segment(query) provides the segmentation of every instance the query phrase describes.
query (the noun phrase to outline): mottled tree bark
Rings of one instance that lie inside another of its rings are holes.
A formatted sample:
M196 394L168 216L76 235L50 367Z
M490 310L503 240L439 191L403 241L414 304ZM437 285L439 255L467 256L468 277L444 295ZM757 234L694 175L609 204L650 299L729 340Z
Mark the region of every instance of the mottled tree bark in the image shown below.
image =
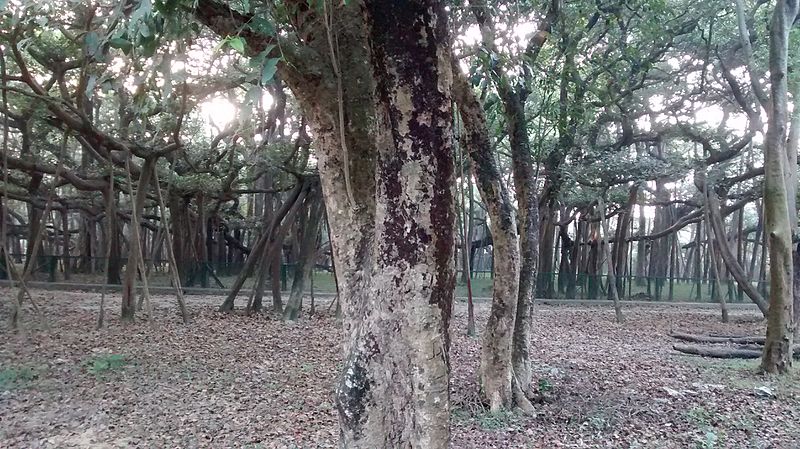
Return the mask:
M451 140L451 78L446 17L442 4L434 1L383 1L365 1L367 39L370 55L371 71L375 81L375 140L377 151L375 163L375 213L366 254L360 258L362 284L349 290L362 300L347 305L346 358L336 397L340 416L340 444L345 447L396 447L445 448L449 441L449 415L447 347L447 333L455 279L453 259L454 239L454 165Z
M454 64L454 81L453 90L465 129L465 141L472 162L471 167L489 217L493 251L502 256L495 258L492 306L484 333L481 357L480 376L482 392L494 411L513 406L513 379L512 352L520 273L520 256L516 221L509 196L493 154L483 109L467 81Z
M345 360L336 395L341 431L340 446L356 448L397 447L444 448L449 442L449 417L447 335L455 278L453 259L454 238L453 159L451 144L450 65L446 19L442 3L430 1L355 1L331 4L323 1L323 10L310 10L297 27L308 33L299 46L293 41L284 41L280 51L287 63L279 63L279 75L292 89L313 130L342 307ZM272 38L247 28L248 18L214 1L200 0L195 15L219 34L243 36L252 55L264 50Z
M765 230L769 243L770 277L770 299L766 339L761 365L763 371L771 373L787 373L792 366L792 347L794 331L793 316L793 287L792 232L796 224L796 217L789 217L788 196L785 173L789 170L796 170L796 166L788 168L786 140L788 120L788 94L787 71L789 47L789 32L800 8L798 0L778 0L771 20L769 64L771 98L768 127L765 143L765 177L764 184Z

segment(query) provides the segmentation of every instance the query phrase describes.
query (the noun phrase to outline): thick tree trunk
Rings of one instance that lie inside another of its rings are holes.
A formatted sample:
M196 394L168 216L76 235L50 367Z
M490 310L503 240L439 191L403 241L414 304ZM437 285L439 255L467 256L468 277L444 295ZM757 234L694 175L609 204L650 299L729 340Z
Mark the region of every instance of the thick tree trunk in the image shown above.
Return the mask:
M330 227L331 241L343 314L345 360L335 397L340 418L340 446L351 448L401 447L444 448L449 443L449 399L448 395L447 334L455 277L453 262L454 233L453 160L450 142L451 128L449 40L443 5L437 2L355 1L335 3L322 2L322 10L310 9L306 19L311 37L298 48L283 47L288 62L279 64L279 74L292 89L314 132L320 174ZM214 1L200 0L194 14L221 35L234 35L249 19ZM270 38L247 29L248 52L262 52Z
M794 331L793 290L792 232L796 226L796 217L789 217L788 196L785 173L798 167L788 167L786 140L788 120L787 92L789 32L797 16L800 5L797 1L779 0L776 5L771 23L770 36L769 68L771 97L768 128L765 143L765 175L764 184L765 230L769 243L770 277L770 298L766 340L760 369L770 373L787 373L792 364L792 347Z
M346 357L335 400L340 413L340 445L350 448L400 447L445 448L449 441L449 406L447 348L447 335L455 278L453 259L454 239L454 168L451 137L450 66L446 18L442 3L428 1L402 2L366 1L366 34L375 92L368 101L375 103L373 123L376 157L370 170L345 169L344 190L330 191L345 164L365 154L324 145L320 168L337 256L337 267L343 270L340 284L345 305ZM338 67L349 71L364 63L344 57L345 47L356 53L364 43L352 42L340 46ZM375 199L374 216L359 194L359 187L369 186L363 177L371 177L377 183L371 197ZM367 238L350 245L346 236ZM342 220L344 214L359 217L355 220ZM339 82L351 82L340 72Z

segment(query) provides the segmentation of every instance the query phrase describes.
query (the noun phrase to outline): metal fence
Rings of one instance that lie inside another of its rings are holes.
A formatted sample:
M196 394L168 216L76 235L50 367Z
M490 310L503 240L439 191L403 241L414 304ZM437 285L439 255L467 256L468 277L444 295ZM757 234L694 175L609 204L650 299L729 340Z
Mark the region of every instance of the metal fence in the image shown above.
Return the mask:
M679 302L715 302L719 283L720 294L727 302L736 303L750 302L748 298L732 279L724 279L717 282L711 279L622 276L616 278L619 297L624 300ZM70 257L42 255L32 262L30 280L61 285L102 285L107 283L106 272L107 262L105 258ZM549 299L579 299L583 300L610 299L608 276L582 273L561 276L558 272L537 274L536 298ZM229 289L244 267L243 262L224 262L193 263L180 268L183 287L211 289L223 291ZM146 259L144 264L149 286L158 287L169 287L171 283L168 260ZM305 289L321 293L336 293L335 277L331 267L318 265L314 268L312 278ZM491 270L472 271L470 279L473 296L480 298L491 297L493 277ZM289 289L293 280L294 264L283 263L279 271L281 290ZM467 295L466 283L462 271L457 271L456 295L462 297ZM20 274L25 267L26 259L24 254L12 254L11 259ZM768 282L764 280L751 282L764 296L768 295ZM8 279L4 260L0 257L0 279ZM127 262L124 257L117 261L122 273ZM252 276L245 282L245 288L252 287L254 281Z

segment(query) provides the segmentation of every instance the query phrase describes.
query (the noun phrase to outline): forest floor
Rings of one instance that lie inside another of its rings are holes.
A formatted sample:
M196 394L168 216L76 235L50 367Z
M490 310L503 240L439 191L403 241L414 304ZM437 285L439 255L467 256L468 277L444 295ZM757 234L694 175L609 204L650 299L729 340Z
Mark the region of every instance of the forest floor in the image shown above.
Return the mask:
M220 297L188 296L192 321L188 326L180 324L172 296L155 297L155 321L123 325L118 320L119 296L108 297L106 327L95 331L99 293L33 291L47 319L44 325L28 310L22 332L12 334L7 328L11 291L0 288L0 448L112 448L123 447L228 448L302 448L337 447L337 420L332 398L339 357L340 329L335 319L323 313L289 325L267 314L252 317L214 312ZM800 448L800 373L777 379L756 374L757 361L715 360L678 354L671 349L670 331L751 335L763 333L764 324L752 310L735 310L730 324L720 324L716 310L681 307L638 306L625 309L626 323L614 325L612 309L582 306L536 306L533 349L537 386L546 395L533 416L488 413L477 400L477 371L481 339L466 337L466 306L457 304L452 325L452 448L594 448ZM488 304L476 306L479 330L487 317Z

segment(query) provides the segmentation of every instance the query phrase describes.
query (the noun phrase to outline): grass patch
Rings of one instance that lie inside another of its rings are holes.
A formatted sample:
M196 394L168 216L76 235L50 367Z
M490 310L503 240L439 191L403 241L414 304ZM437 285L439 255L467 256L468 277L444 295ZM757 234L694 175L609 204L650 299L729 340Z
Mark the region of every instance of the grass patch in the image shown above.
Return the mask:
M480 427L485 430L496 430L503 429L513 424L516 419L516 414L512 411L505 410L493 413L486 408L481 408L471 411L462 407L454 406L451 410L451 418L452 422L459 425L464 424L476 423Z
M475 418L480 426L482 428L486 430L498 430L506 427L511 424L515 417L514 413L510 411L502 411L494 413L487 411L477 415Z
M101 376L120 370L130 363L125 355L121 354L104 354L94 358L88 362L87 371L96 376Z
M766 386L773 390L778 396L800 394L800 374L797 370L785 375L765 375L758 372L760 360L756 359L714 359L694 357L686 359L700 368L700 373L704 380L713 383L721 383L732 388L752 391L758 387Z
M25 386L38 377L37 370L30 367L21 366L19 367L11 367L0 370L0 390L9 390Z

